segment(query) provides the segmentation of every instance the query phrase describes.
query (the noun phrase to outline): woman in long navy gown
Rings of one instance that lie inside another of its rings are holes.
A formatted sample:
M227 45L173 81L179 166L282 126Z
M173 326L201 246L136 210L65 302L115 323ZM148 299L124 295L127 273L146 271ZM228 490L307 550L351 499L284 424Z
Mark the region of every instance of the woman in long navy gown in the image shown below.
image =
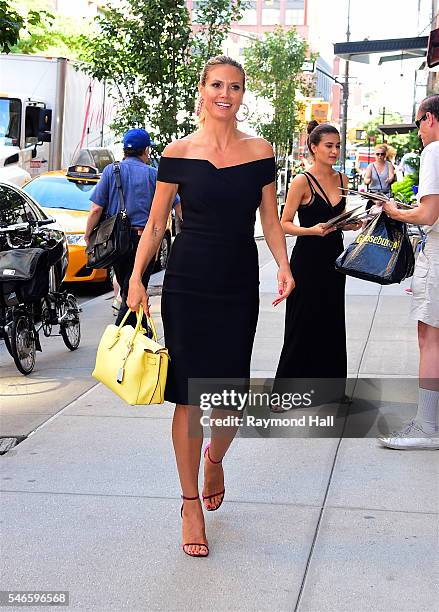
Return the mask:
M156 191L149 219L139 244L127 302L132 310L140 304L148 311L147 296L141 282L142 272L156 251L164 231L171 204L178 189L181 198L183 229L174 242L163 286L162 311L166 345L171 355L165 399L176 403L173 422L173 440L182 491L183 551L190 556L207 556L208 548L198 488L198 476L203 432L199 420L201 413L199 406L189 405L188 379L249 379L250 361L258 314L258 260L254 234L255 214L259 207L265 238L279 266L278 279L279 293L274 301L275 305L288 296L294 286L286 250L285 239L277 214L275 191L275 167L272 147L265 140L247 135L237 129L237 113L242 103L245 86L245 74L240 64L227 57L221 56L208 61L202 73L199 88L201 99L200 130L167 146L161 159ZM217 510L224 499L224 478L221 462L236 433L236 427L216 431L212 428L211 444L204 450L204 474L203 501L206 511ZM197 429L190 428L196 414Z
M308 147L314 162L308 171L295 177L290 187L281 221L285 233L297 236L291 259L291 266L295 273L296 289L287 299L286 308L284 342L277 370L273 391L279 394L291 391L302 393L314 392L313 403L317 404L342 398L344 394L347 369L345 314L345 276L334 269L335 260L344 249L342 229L358 229L362 224L346 224L341 229L327 228L325 223L344 212L347 202L340 188L347 188L347 177L332 168L339 156L340 144L340 135L335 127L313 121L308 126ZM282 407L274 404L271 411L282 412ZM300 225L293 222L297 211Z

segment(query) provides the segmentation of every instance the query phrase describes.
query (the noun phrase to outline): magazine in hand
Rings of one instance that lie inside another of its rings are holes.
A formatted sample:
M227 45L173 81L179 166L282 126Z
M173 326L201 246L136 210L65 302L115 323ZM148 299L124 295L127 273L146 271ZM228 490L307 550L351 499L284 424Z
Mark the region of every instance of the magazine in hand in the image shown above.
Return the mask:
M394 199L397 204L399 208L406 209L411 209L416 208L416 206L403 202L396 197L390 198L382 193L368 192L362 192L351 189L338 187L343 191L345 196L351 194L359 195L363 198L369 200L374 200L380 202L384 202Z
M354 218L354 214L361 208L363 208L364 204L362 204L348 211L346 211L339 215L331 219L327 222L323 224L323 228L328 228L340 225L344 225L346 221L352 219L352 221L355 221L357 214Z

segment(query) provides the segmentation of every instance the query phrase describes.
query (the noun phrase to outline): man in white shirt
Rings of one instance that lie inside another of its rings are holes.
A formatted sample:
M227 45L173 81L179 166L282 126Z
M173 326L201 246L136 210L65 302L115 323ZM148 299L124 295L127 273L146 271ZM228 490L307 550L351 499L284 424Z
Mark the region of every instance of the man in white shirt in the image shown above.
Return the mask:
M411 312L411 317L418 321L418 337L420 353L419 376L419 397L417 415L402 431L379 438L381 444L389 448L404 450L439 450L439 423L438 419L439 405L439 95L435 94L422 101L417 112L416 123L424 147L421 157L418 196L418 207L411 210L400 210L394 200L384 203L384 210L391 218L405 222L423 226L426 236L426 240L416 262L412 286L413 294Z

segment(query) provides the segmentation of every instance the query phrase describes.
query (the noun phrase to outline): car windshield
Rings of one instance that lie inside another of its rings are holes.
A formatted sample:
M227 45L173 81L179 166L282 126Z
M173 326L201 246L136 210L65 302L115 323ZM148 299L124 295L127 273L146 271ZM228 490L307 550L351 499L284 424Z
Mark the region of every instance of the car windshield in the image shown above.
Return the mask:
M43 207L85 211L89 211L90 205L89 197L96 184L87 184L70 180L64 177L39 177L23 187L24 190L36 200L38 204Z
M0 97L0 145L9 146L19 146L20 130L20 126L21 104L20 100L12 98L6 98Z

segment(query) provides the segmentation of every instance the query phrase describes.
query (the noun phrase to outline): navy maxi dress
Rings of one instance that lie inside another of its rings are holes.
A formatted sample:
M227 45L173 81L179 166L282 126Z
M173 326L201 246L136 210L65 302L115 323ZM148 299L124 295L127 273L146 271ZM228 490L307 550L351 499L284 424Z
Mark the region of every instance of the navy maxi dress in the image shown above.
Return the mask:
M298 236L292 254L290 262L296 286L286 303L284 342L276 374L273 390L278 393L289 391L308 392L310 385L315 392L313 405L342 398L345 392L347 365L345 314L345 276L334 269L335 260L344 250L342 230L336 230L324 236ZM334 207L313 175L305 173L312 195L310 202L297 208L301 227L311 227L319 223L323 223L342 213L346 204L344 196ZM343 187L342 174L339 183Z
M250 363L259 310L259 278L258 255L254 234L256 212L262 199L262 188L275 180L275 163L273 157L221 168L204 159L161 157L158 173L158 181L178 184L183 216L183 227L174 242L164 280L162 298L162 315L166 346L171 354L165 396L166 401L187 405L191 403L188 398L188 379L250 378Z

